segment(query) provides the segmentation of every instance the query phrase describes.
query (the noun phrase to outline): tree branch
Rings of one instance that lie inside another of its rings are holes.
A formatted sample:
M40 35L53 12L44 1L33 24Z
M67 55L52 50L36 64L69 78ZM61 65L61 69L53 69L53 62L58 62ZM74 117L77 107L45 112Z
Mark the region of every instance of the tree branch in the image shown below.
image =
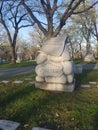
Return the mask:
M23 3L22 3L25 8L26 8L29 13L31 17L34 21L36 24L37 22L38 27L42 30L45 35L47 34L47 30L41 25L40 21L36 18L31 10L25 3L24 1ZM22 1L23 1L24 0L22 0Z
M92 5L85 9L81 11L75 12L72 13L74 14L78 14L83 13L94 7L98 2L98 1L92 4Z

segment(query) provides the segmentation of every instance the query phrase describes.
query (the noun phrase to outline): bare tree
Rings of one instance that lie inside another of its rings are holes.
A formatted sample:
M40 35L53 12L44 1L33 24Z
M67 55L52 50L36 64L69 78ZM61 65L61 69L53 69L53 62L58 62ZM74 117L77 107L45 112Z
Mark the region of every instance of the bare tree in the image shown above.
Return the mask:
M36 26L33 26L33 30L29 33L31 40L34 46L38 46L41 47L43 42L45 38L44 34L43 33L38 27L39 26L34 25Z
M86 10L77 11L77 7L78 9L84 1L85 0L66 0L62 2L61 2L58 0L39 0L36 2L35 0L36 6L36 7L39 6L38 11L37 8L35 12L33 12L31 7L28 3L30 2L30 0L26 1L27 0L21 0L21 2L30 15L33 21L35 21L35 22L43 33L44 33L44 35L48 38L57 36L63 27L66 23L70 16L74 14L81 13L91 8L96 4L98 3L98 1L94 3L90 6L87 8L84 9ZM57 18L58 14L60 14L60 19ZM42 19L39 18L41 15ZM34 4L34 1L33 2Z
M98 13L98 8L93 8L92 17L92 33L95 37L97 42L96 48L97 52L97 58L98 56L98 25L97 27L98 23L98 16L97 11Z
M27 12L23 10L23 7L19 1L16 2L15 0L11 1L1 0L0 3L0 22L3 26L5 29L7 33L9 42L11 46L12 58L12 62L15 63L16 61L16 55L15 51L16 41L18 34L19 30L24 27L32 26L35 23L29 24L27 22L28 18L27 17Z

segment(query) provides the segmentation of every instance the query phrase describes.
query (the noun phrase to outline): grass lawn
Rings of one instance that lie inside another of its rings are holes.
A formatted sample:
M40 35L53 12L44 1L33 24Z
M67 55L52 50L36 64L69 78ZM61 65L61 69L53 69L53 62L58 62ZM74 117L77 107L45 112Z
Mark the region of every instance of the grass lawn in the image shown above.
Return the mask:
M0 68L7 68L20 67L31 65L36 65L36 62L34 61L26 62L25 60L24 62L18 63L12 64L14 63L6 63L0 64Z
M92 63L96 64L97 62L98 64L98 58L95 59L95 61L89 62L83 61L83 59L79 58L77 59L73 59L74 63L79 64Z
M21 123L19 130L31 130L32 127L38 126L46 128L53 130L98 130L98 89L97 87L93 85L89 88L80 88L79 85L83 83L87 83L90 81L96 81L98 84L98 70L94 70L96 71L88 71L80 75L75 75L77 83L75 91L71 93L57 93L45 91L38 89L37 89L27 81L24 81L23 84L18 85L14 85L12 81L15 79L20 80L28 77L32 77L34 80L35 74L32 74L14 77L13 78L9 78L10 82L10 83L6 84L0 83L0 119L7 119L19 122Z

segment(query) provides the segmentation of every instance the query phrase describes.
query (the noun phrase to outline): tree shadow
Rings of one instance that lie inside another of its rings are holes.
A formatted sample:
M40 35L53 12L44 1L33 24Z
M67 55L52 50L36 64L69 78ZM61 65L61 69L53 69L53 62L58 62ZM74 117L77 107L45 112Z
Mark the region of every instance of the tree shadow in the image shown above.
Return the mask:
M97 109L94 122L95 126L94 124L94 130L98 130L98 106Z

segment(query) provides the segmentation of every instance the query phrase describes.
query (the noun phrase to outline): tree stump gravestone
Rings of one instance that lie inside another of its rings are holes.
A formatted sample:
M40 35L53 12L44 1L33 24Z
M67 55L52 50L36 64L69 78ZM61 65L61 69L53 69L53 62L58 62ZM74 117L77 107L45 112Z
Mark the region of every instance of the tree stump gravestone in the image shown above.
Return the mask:
M73 62L71 61L70 54L69 54L65 39L61 37L56 37L49 39L45 41L45 42L41 48L37 57L36 58L37 65L35 70L36 74L37 74L36 79L35 87L46 90L53 91L61 91L72 92L74 90L75 84L73 68Z

